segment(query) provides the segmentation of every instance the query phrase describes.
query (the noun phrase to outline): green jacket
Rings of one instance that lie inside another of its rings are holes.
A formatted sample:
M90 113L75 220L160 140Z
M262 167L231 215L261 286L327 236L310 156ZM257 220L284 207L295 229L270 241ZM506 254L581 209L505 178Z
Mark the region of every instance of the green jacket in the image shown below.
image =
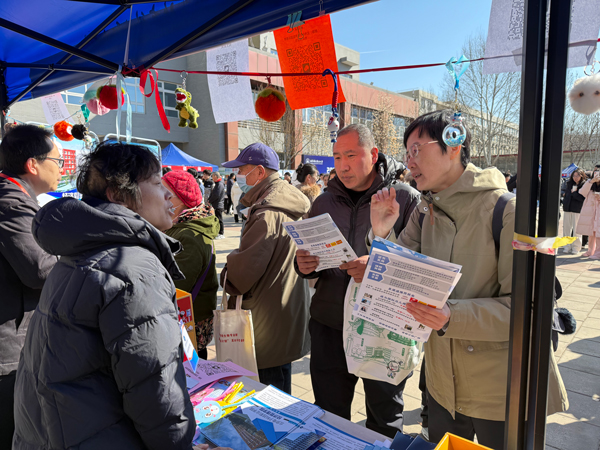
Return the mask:
M491 228L494 207L499 197L506 192L506 183L501 173L495 168L479 169L470 163L460 178L447 189L432 195L434 224L430 222L429 200L425 195L397 240L400 245L438 259L462 265L462 277L447 301L451 314L448 328L442 336L434 331L425 346L427 389L434 399L454 416L456 412L470 417L498 421L505 421L508 365L513 258L512 240L514 232L515 199L505 206L499 252L497 256ZM555 359L552 353L549 384L548 414L568 409L568 401ZM422 229L419 223L420 213L425 215Z
M213 312L216 308L217 294L219 286L216 269L216 256L212 240L219 234L219 222L215 215L176 224L170 229L166 231L167 235L179 241L184 249L174 257L181 271L185 276L185 280L175 281L175 286L179 289L191 293L194 287L207 268L212 253L213 257L207 274L198 294L193 300L194 320L199 322L213 316Z

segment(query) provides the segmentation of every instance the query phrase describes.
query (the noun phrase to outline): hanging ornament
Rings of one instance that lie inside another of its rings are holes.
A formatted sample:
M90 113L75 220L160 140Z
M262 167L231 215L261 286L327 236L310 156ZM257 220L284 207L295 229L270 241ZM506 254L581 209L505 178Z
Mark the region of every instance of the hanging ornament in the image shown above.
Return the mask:
M268 84L267 87L260 92L255 103L255 111L260 118L268 122L275 122L281 119L285 113L286 109L286 103L284 95L279 91L272 87L270 77L267 77Z
M66 142L71 141L75 138L71 135L72 125L66 121L63 120L54 124L53 128L54 130L54 134L61 140Z
M460 78L471 64L464 55L457 59L453 57L447 62L445 66L455 82L455 88L454 113L448 124L443 131L443 140L446 145L450 147L457 147L462 145L465 141L467 137L467 129L463 121L458 102L459 82Z
M193 129L198 128L197 120L199 116L199 114L197 110L191 106L192 94L186 90L186 84L187 72L184 70L181 74L182 79L182 88L177 88L175 92L176 100L176 108L179 112L180 121L178 125L180 127L186 127L188 126Z
M88 134L88 130L85 124L77 124L73 126L71 130L71 134L75 139L80 140L84 140L85 136Z
M114 110L118 109L118 104L117 89L116 85L104 85L99 88L97 92L97 96L99 101L101 105L110 110ZM122 87L121 92L121 104L124 104L124 90Z
M600 64L600 61L594 61L588 73L587 65L584 70L585 76L575 81L574 85L569 91L568 96L571 107L575 112L586 115L590 115L600 110L600 73L595 73L595 64Z
M334 83L334 90L332 100L332 115L329 119L327 124L327 128L330 133L330 138L332 143L337 142L337 133L340 127L339 121L338 119L339 115L337 110L339 94L337 80L337 76L331 69L327 69L323 72L322 76L331 75Z

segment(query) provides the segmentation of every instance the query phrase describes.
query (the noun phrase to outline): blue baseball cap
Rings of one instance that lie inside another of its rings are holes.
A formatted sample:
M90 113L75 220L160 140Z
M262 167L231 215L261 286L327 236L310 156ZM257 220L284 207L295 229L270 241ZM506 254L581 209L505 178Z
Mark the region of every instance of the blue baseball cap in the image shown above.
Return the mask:
M237 168L248 164L253 165L261 165L266 168L274 170L279 170L279 158L277 154L273 149L266 145L261 143L253 143L242 150L236 159L222 164L223 167L228 168Z

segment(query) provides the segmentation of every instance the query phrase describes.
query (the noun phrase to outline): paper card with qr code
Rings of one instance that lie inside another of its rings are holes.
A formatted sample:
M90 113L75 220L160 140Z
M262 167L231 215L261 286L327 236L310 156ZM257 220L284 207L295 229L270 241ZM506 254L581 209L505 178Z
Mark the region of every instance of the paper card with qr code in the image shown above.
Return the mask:
M285 27L274 31L279 61L282 72L299 73L303 72L314 73L321 73L328 68L337 72L337 59L329 15L326 15L307 21L302 25L292 29ZM292 110L331 104L334 87L332 77L314 76L283 77L286 96ZM338 80L339 96L339 103L345 102L340 82Z
M213 111L216 123L224 123L256 118L249 76L223 75L208 75L208 83ZM207 71L233 72L247 72L249 68L249 59L248 40L244 39L239 41L224 45L207 51Z
M483 72L486 74L521 71L522 67L523 42L525 7L526 0L493 0L491 10L485 53L485 58L495 58L483 61ZM600 0L573 0L572 7L572 17L569 41L571 45L569 51L568 67L577 67L591 64L594 58L600 25ZM546 20L546 37L548 37L549 14Z

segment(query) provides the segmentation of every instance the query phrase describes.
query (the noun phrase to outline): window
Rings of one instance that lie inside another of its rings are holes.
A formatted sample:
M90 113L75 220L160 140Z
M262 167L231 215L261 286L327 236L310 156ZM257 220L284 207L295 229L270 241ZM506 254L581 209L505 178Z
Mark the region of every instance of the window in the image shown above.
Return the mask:
M139 78L126 78L124 87L128 93L132 109L132 112L143 114L145 110L145 98L139 90ZM79 105L82 103L82 99L85 93L92 85L92 83L76 87L66 91L61 92L62 98L66 104ZM126 105L123 105L122 110L126 112Z
M324 106L308 108L302 110L302 117L303 123L308 124L317 124L314 122L322 121L326 122L329 118L332 112L331 105L326 105Z
M177 103L176 101L175 90L182 87L181 85L162 81L157 82L159 92L161 96L161 100L164 106L165 112L168 117L172 117L179 118L179 113L176 109Z
M370 129L372 129L373 118L374 116L374 111L370 109L358 106L353 105L351 112L351 124L360 123L364 124Z

